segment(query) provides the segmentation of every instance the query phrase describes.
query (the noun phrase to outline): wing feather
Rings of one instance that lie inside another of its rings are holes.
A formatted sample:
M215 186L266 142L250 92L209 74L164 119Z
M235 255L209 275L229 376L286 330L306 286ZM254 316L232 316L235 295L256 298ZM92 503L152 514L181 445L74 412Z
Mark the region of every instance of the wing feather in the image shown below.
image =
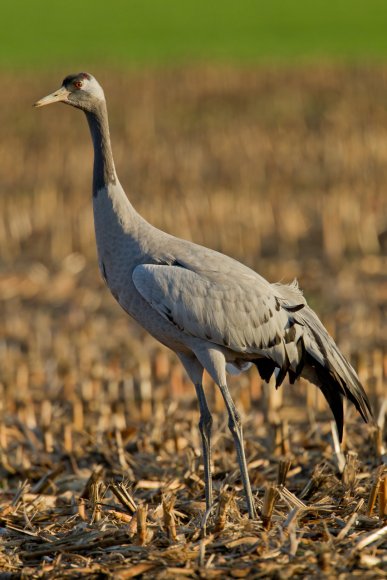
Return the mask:
M145 264L136 267L133 273L133 281L140 294L157 312L187 334L204 339L229 348L236 352L245 353L261 353L267 355L270 348L272 358L281 366L286 362L288 349L292 360L296 358L290 347L285 346L286 328L289 322L289 315L284 309L277 306L278 297L269 283L262 284L259 277L240 274L237 279L231 279L220 272L196 272L187 268L170 265Z
M255 363L263 380L268 380L275 372L277 388L287 373L292 384L301 374L319 386L332 409L341 435L343 422L342 397L345 396L355 404L365 421L372 419L372 412L366 395L353 368L343 356L315 313L309 308L296 282L290 285L270 284L258 275L236 262L235 271L231 271L234 261L223 257L217 270L212 259L212 270L196 262L184 264L179 258L179 266L147 264L138 266L133 271L133 281L139 293L157 312L185 333L228 348L242 355L234 362L235 370L242 370L246 360Z

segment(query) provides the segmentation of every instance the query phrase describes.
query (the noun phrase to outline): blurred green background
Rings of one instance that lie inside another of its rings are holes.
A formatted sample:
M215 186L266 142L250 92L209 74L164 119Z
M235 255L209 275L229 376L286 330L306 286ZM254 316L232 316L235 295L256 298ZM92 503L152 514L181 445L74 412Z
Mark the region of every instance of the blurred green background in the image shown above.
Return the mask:
M254 61L282 61L307 60L311 58L377 59L387 57L387 3L383 0L338 0L331 2L324 0L281 0L261 1L255 0L211 2L204 0L110 0L90 0L58 2L51 0L32 1L28 0L1 0L0 65L4 67L44 67L55 65L82 66L105 63L111 65L168 64L172 62L213 60L249 62Z

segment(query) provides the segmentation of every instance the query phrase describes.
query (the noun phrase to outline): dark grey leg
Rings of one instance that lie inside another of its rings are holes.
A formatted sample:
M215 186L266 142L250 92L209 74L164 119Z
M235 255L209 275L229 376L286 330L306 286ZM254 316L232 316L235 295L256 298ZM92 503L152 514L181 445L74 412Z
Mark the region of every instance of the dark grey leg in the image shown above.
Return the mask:
M244 450L243 439L243 433L240 415L237 410L228 389L227 385L219 386L228 411L229 417L228 425L233 437L236 451L246 498L249 517L252 519L256 518L256 514L253 502L253 499Z
M195 387L198 399L200 412L199 430L200 430L202 441L204 468L205 487L206 507L207 511L211 508L213 501L212 483L211 464L211 430L213 421L207 403L202 384L196 384Z

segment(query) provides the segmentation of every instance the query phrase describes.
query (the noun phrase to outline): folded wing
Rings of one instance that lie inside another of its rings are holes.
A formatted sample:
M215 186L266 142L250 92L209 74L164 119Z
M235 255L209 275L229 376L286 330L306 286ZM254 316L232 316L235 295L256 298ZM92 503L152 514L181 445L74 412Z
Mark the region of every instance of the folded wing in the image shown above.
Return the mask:
M185 334L225 347L240 355L240 361L248 360L255 363L262 377L267 381L275 372L277 387L281 385L287 373L291 384L302 374L321 389L333 412L341 440L343 429L343 395L352 401L366 422L373 418L366 394L353 368L343 356L317 316L307 305L296 283L290 285L272 284L247 269L240 269L235 277L216 269L206 270L204 266L191 269L183 264L173 265L144 264L136 267L133 273L133 280L137 290L158 313Z
M296 371L299 361L299 354L296 345L303 332L302 325L296 325L290 309L302 307L303 296L298 292L299 303L293 305L262 278L242 272L235 278L231 278L218 271L205 271L197 272L182 266L145 264L136 267L133 273L133 280L136 287L145 300L162 316L186 334L226 347L237 353L271 358L278 367Z

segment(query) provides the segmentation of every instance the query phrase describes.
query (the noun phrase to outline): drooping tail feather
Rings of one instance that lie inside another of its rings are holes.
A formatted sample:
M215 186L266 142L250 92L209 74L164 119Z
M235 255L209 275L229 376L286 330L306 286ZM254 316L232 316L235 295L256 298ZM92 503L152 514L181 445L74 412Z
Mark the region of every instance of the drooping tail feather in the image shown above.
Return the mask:
M303 338L306 351L305 365L302 374L318 386L324 395L334 415L341 442L343 431L343 408L342 397L348 398L355 406L365 422L373 421L373 416L367 396L354 369L344 357L313 310L307 306L295 315L305 327Z
M287 374L291 384L301 375L319 387L332 410L337 426L340 441L342 440L344 419L343 414L343 396L353 403L365 422L374 421L373 416L367 396L354 369L341 353L336 344L312 309L307 305L295 283L290 286L277 285L288 302L280 305L289 311L291 317L290 322L300 326L301 332L296 333L297 338L298 364L292 368L288 359L280 369L276 361L271 358L268 350L267 358L257 358L252 361L257 367L262 379L268 382L274 372L276 376L276 387L280 386Z

